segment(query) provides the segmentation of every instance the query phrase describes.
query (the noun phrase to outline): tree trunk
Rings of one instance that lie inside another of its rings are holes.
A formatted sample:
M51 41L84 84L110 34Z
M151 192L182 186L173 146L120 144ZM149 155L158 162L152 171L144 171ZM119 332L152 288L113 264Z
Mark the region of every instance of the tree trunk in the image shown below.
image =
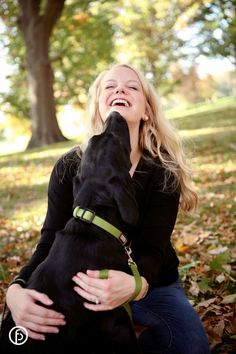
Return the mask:
M49 40L53 27L63 8L64 0L48 0L44 15L40 15L40 0L19 0L22 13L19 19L19 23L26 45L26 68L28 76L29 99L31 108L32 130L32 135L27 147L38 147L57 142L65 141L66 140L61 131L57 122L53 88L53 72L49 57Z
M43 42L43 32L40 31L40 25L37 38L37 44L33 40L31 48L28 48L26 58L26 64L28 76L29 97L31 105L32 135L28 147L42 146L56 142L64 141L65 139L61 132L57 122L53 89L53 73L48 55L48 50L43 48L40 42Z

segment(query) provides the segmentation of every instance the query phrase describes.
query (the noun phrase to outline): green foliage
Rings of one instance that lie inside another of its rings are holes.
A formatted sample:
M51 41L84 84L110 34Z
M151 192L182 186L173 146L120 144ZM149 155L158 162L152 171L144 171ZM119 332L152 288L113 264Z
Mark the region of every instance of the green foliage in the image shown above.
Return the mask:
M20 70L15 74L11 74L10 79L10 86L9 90L0 93L0 104L4 113L8 114L22 118L26 118L29 119L30 115L30 110L28 98L27 83L26 73L25 70Z
M124 0L120 9L118 9L118 16L116 20L115 19L118 30L116 34L119 41L117 47L121 54L128 61L132 63L139 68L151 78L154 85L162 91L166 93L171 90L174 84L176 83L171 74L170 70L170 64L176 62L183 54L180 49L184 43L176 34L175 27L178 17L183 10L181 0L161 1L152 1L144 0L138 2L134 0Z
M23 43L23 39L17 25L19 13L18 2L14 0L13 1L2 3L0 9L0 21L2 21L0 32L1 39L0 46L2 50L6 54L4 58L7 64L11 65L12 71L7 78L9 81L10 85L9 89L2 92L0 92L0 104L3 112L12 114L20 117L29 118L29 107L27 87L27 79L24 65L25 47Z
M66 6L52 36L51 41L50 55L55 73L55 84L56 102L59 104L76 103L83 106L85 102L84 94L85 96L91 83L101 70L105 68L113 59L112 54L114 50L114 45L112 40L114 32L109 21L109 17L111 10L106 4L90 1L90 6L78 6L78 2L72 2Z
M87 93L88 88L94 78L98 73L102 69L112 60L112 55L114 46L112 39L114 31L110 23L111 13L111 3L109 8L106 0L99 2L93 0L87 1L80 1L73 0L66 1L62 15L58 22L50 39L50 47L49 52L53 67L55 71L55 78L54 87L56 104L68 104L69 102L76 103L82 106L85 104L84 94ZM4 25L1 32L1 45L7 52L6 58L14 70L10 76L10 88L8 92L0 92L0 103L4 112L11 113L20 116L29 117L29 108L27 88L27 80L25 66L25 53L26 51L24 41L18 26L19 10L19 6L17 0L4 3L0 10L0 15ZM46 1L41 1L40 6L42 16L45 10Z
M85 105L88 88L96 75L110 63L119 61L131 63L148 75L161 93L166 95L183 80L183 74L175 75L176 64L180 58L194 59L202 53L209 56L218 55L230 58L234 57L236 40L235 7L235 0L204 1L168 0L155 1L145 0L140 1L132 0L107 1L83 0L66 0L62 14L55 27L50 40L50 56L55 75L54 90L57 105L75 103L82 107ZM1 46L8 52L6 56L13 69L10 79L10 87L9 92L0 93L0 102L3 111L28 117L29 111L25 65L25 47L22 36L17 25L19 16L19 6L17 0L1 3L0 15L5 27L1 31ZM180 30L188 29L189 24L194 29L193 40L184 40ZM200 89L198 85L186 87L187 91L200 94ZM43 15L47 4L47 0L40 0L40 14ZM186 77L187 82L195 82L196 78ZM204 90L209 99L209 84Z
M211 270L220 272L224 270L223 267L226 264L230 262L231 258L229 253L228 251L223 253L222 253L218 255L211 261L209 265Z
M197 29L198 39L198 43L196 46L196 40L194 45L198 50L201 53L207 56L214 56L227 57L235 64L236 52L236 5L235 0L212 0L208 1L194 1L198 6L192 18L190 18L189 23L193 24Z
M203 294L207 293L210 290L212 290L210 286L209 287L209 283L211 283L211 280L210 279L206 277L202 277L200 281L198 282L198 286L200 290Z

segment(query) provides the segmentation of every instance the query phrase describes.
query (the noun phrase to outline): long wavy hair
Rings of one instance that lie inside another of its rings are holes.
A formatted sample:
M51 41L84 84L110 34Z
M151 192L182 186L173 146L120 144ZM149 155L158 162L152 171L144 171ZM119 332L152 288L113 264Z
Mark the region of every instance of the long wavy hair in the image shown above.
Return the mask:
M99 108L98 103L101 90L101 83L104 76L107 72L114 68L121 67L126 67L135 72L139 79L141 84L146 103L146 112L149 118L149 120L145 122L141 121L139 133L139 146L141 151L147 150L154 158L158 157L166 170L167 175L175 175L175 182L177 182L180 187L180 206L183 211L188 212L196 208L198 200L197 193L193 190L191 175L191 169L187 164L182 141L179 136L176 130L169 121L164 116L161 110L161 104L157 93L153 86L145 77L142 73L135 69L131 65L125 64L116 64L101 72L90 87L88 99L88 112L91 129L91 133L98 134L102 132L104 124L99 112Z

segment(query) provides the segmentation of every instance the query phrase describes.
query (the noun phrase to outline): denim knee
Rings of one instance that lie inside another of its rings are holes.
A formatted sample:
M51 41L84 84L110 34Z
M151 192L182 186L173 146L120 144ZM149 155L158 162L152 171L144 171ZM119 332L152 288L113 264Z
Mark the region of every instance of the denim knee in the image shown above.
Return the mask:
M132 306L134 321L148 328L140 334L139 341L144 353L187 354L210 354L207 336L200 319L197 313L189 302L184 292L180 282L176 282L170 286L157 288L153 289L146 298L138 302L134 302Z

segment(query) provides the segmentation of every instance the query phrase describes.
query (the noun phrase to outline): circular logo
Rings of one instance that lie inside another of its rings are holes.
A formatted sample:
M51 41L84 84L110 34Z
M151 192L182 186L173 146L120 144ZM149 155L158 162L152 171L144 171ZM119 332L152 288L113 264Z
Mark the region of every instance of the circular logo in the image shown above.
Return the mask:
M26 329L27 328L25 328L21 326L16 326L12 328L9 333L9 338L11 342L15 345L21 345L25 343L27 341L28 337L28 333Z

